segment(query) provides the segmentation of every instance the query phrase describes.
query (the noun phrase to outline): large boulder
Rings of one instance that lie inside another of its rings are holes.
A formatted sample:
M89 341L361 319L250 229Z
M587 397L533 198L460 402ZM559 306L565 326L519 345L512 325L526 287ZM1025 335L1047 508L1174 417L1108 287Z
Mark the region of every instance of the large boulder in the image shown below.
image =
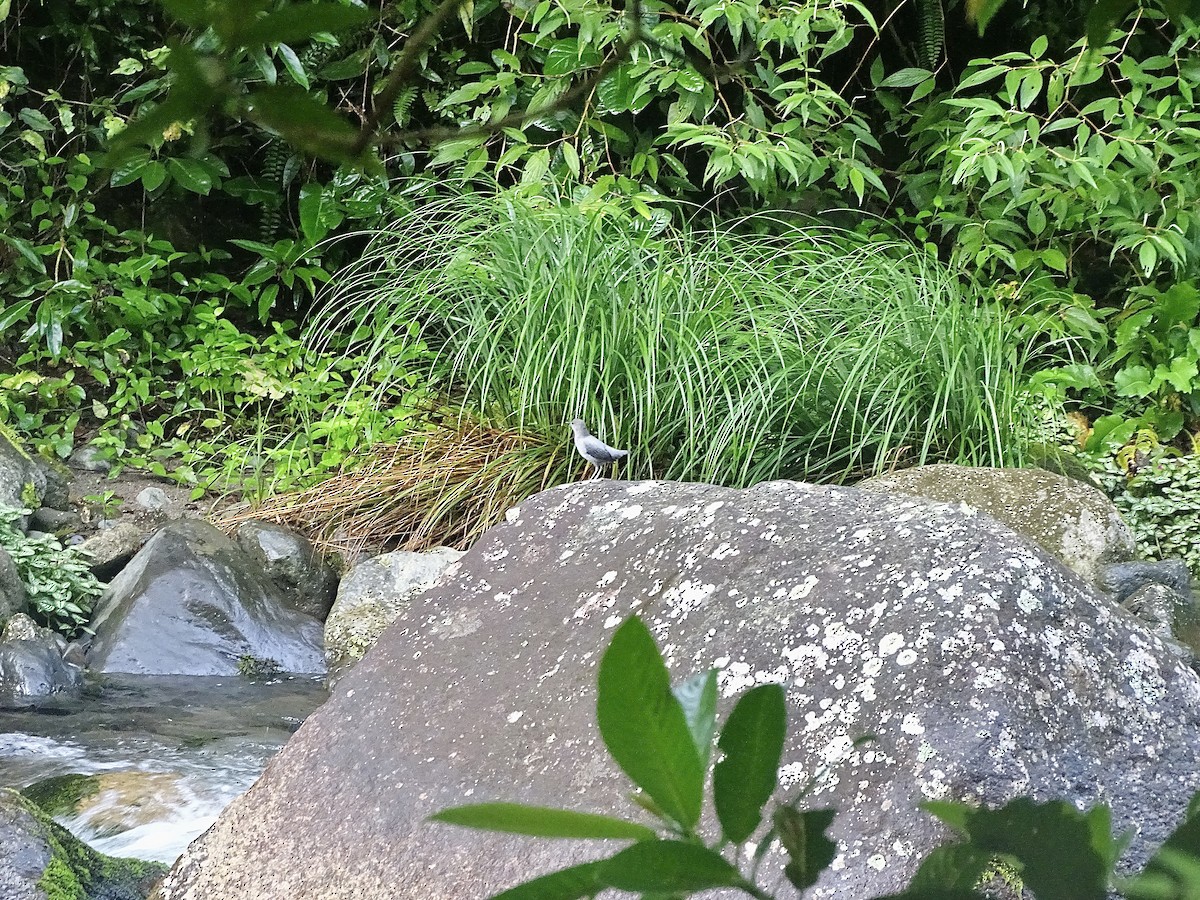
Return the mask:
M865 480L858 485L862 489L914 496L945 503L964 503L983 512L1039 545L1085 579L1096 584L1105 565L1134 559L1136 539L1110 499L1097 487L1039 468L1019 469L973 467L945 464L912 467Z
M507 800L634 815L627 784L603 750L594 722L596 664L617 623L636 611L649 623L676 678L719 666L722 701L757 683L786 684L790 721L779 793L790 797L814 777L813 806L835 806L839 854L810 897L866 898L894 891L907 882L923 855L947 835L917 803L943 797L997 804L1019 795L1113 804L1117 828L1133 828L1132 859L1141 859L1181 820L1188 796L1200 786L1200 680L1132 617L1032 544L982 514L920 499L777 481L742 491L695 484L591 482L540 493L479 540L451 576L417 596L255 783L181 858L156 895L161 900L343 900L459 900L477 897L612 848L490 834L429 824L431 812L465 802Z
M286 607L277 588L267 580L259 566L217 528L199 520L181 520L165 527L153 537L111 583L98 602L91 627L96 633L88 657L89 667L96 671L140 674L233 675L239 672L239 659L272 660L286 672L315 673L324 672L320 621Z
M0 788L0 897L8 900L143 900L166 868L160 864L106 856L93 850L50 819L46 813L15 791Z
M445 546L422 552L394 551L366 560L353 567L341 580L333 607L327 618L324 631L325 653L331 685L362 658L386 628L406 609L414 595L429 585L464 553Z

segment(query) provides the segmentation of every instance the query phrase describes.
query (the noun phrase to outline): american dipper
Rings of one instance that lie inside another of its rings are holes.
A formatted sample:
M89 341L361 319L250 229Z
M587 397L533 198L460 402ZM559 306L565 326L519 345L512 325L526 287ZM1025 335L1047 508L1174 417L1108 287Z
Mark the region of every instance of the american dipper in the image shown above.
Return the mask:
M596 438L588 430L582 419L574 419L571 424L575 446L580 455L595 467L595 472L592 477L597 477L600 473L601 469L628 455L628 451L615 449Z

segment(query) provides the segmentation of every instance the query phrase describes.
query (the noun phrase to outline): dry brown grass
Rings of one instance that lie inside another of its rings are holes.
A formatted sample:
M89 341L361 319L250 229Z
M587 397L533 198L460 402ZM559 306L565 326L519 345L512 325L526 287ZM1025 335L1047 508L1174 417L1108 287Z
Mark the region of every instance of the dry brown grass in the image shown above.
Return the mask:
M271 521L305 532L320 548L348 551L368 546L416 550L442 545L465 549L485 530L503 519L505 512L534 493L582 476L587 465L574 454L567 429L556 443L545 437L489 424L449 421L404 441L376 451L365 465L300 492L273 497L256 506L224 516L218 524L227 529L252 518Z

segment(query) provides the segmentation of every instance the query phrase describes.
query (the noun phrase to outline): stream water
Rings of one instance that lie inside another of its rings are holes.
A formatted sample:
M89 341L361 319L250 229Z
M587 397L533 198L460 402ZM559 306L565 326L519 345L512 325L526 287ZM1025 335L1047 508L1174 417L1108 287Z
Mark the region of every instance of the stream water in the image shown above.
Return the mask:
M320 679L294 678L256 684L241 678L154 677L108 676L79 700L53 703L36 710L0 710L0 786L21 789L55 775L95 775L74 811L55 819L102 853L172 863L233 799L245 792L303 719L328 697Z

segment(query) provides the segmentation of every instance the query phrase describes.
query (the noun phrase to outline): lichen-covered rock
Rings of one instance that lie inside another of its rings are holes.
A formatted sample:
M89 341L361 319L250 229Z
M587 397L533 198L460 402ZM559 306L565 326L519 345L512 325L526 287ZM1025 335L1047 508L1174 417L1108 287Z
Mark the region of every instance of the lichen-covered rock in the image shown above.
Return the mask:
M236 675L241 657L275 661L284 672L321 673L325 670L322 653L320 621L285 606L276 587L268 581L257 564L219 530L199 519L173 522L158 532L119 574L98 601L91 627L96 633L88 655L88 666L97 671L139 674Z
M1082 577L1095 584L1104 564L1132 560L1135 554L1135 537L1109 498L1096 487L1041 469L1006 469L937 464L896 471L860 482L858 488L919 497L946 503L964 503L988 515L1039 545Z
M325 653L331 686L363 657L384 630L410 603L412 596L429 585L464 553L444 546L423 552L397 551L380 555L354 566L343 578L337 590L337 597L326 621L324 633ZM464 621L460 627L478 627Z
M279 588L284 602L293 608L322 621L326 619L333 604L338 584L338 578L332 567L316 550L309 540L295 531L276 524L262 521L249 521L238 527L235 538L240 547L261 566L268 578Z
M156 895L159 900L252 897L259 900L455 900L483 896L545 871L604 853L612 848L490 834L429 824L430 813L458 803L507 800L637 816L624 781L602 748L594 723L596 666L614 627L632 612L645 617L678 680L716 665L726 711L735 693L765 681L786 685L790 723L779 792L790 797L814 777L813 806L835 806L839 854L810 897L866 898L897 890L945 834L916 804L928 799L955 798L998 804L1020 794L1113 804L1117 829L1134 828L1133 861L1171 832L1200 781L1200 680L1134 619L1039 549L983 514L897 495L779 482L742 491L702 485L596 481L543 492L481 538L450 576L415 596L362 661L273 761L261 780L188 849Z
M46 813L15 791L0 788L0 896L6 900L143 900L167 868L159 864L106 856L93 850L50 819Z

